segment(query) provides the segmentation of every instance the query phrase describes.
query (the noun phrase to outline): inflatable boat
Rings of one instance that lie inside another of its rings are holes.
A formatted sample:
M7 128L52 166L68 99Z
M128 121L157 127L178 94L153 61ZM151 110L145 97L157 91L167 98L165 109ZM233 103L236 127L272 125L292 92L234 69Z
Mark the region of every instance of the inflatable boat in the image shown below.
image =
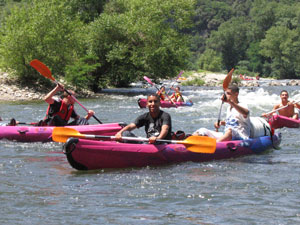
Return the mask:
M160 104L161 102L161 107L164 108L178 107L193 106L193 102L188 100L189 101L181 102L177 102L173 103L169 101L161 101ZM146 108L147 103L147 99L138 99L138 104L140 108Z
M0 139L5 139L14 141L25 142L47 142L52 141L52 132L54 128L53 126L1 126L0 133ZM90 125L70 126L65 127L70 127L84 134L110 135L114 135L120 130L121 130L125 123L109 123L105 124Z
M285 127L290 128L299 128L300 126L300 120L298 119L294 119L287 117L279 115L275 115L271 117L270 122L271 126L273 129L277 129Z
M152 144L148 144L120 143L112 141L86 140L88 139L69 138L67 142L64 145L64 151L68 161L72 167L78 170L91 170L107 168L123 168L134 167L157 166L175 163L179 163L188 161L199 162L232 158L251 154L260 153L274 147L278 147L281 141L281 133L277 133L271 136L266 136L245 140L229 141L217 143L215 151L213 154L205 153L197 153L187 150L183 144L160 144L156 145Z

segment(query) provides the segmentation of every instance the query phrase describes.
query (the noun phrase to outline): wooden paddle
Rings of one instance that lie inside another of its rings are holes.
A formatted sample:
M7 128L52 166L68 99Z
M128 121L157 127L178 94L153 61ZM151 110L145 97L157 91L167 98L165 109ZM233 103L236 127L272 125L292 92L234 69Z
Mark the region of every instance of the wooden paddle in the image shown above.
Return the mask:
M186 149L192 152L199 153L214 153L216 149L216 139L205 136L191 136L182 141L168 140L159 139L155 141L165 143L181 144L185 145ZM60 127L55 127L53 130L52 135L52 139L56 142L61 142L65 143L70 137L73 137L87 139L98 139L103 138L113 140L115 140L115 136L104 136L100 135L82 134L76 130L72 128ZM122 137L123 140L140 141L149 141L149 139L148 138L138 137Z
M55 79L52 75L51 71L50 70L47 66L37 59L35 59L30 62L30 65L35 69L42 75L47 78L51 80L56 84L60 86L61 86L61 84L55 80ZM65 91L76 101L87 113L88 111L70 92L66 89L63 90ZM95 119L100 123L98 124L102 124L102 122L94 115L93 114L94 119Z
M231 81L233 72L234 70L234 69L233 67L229 73L228 73L223 82L223 89L224 93L222 94L225 94L225 91L228 87ZM222 108L224 102L222 101L219 112L217 124L219 125L220 124L220 120L221 116ZM218 130L216 127L216 131L218 132ZM226 95L225 96L226 98Z
M146 76L142 77L150 84L155 87L158 91L160 91L156 85ZM172 104L176 106L176 108L179 107L175 104L177 103L174 103L168 95L166 92L166 95L168 99Z

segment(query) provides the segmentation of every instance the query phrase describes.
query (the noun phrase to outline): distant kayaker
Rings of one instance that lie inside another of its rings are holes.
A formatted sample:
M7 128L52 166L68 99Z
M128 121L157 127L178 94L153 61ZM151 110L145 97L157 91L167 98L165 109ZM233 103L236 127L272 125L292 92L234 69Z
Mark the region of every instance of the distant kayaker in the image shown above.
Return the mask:
M65 93L64 88L61 84L59 84L51 91L45 96L44 100L49 104L46 117L45 118L42 125L58 126L73 125L85 125L89 124L88 122L89 118L93 116L94 115L94 111L92 110L88 110L88 113L84 118L79 116L75 111L74 106L75 101L73 97L66 92ZM64 91L62 99L57 99L53 96L60 91ZM71 117L75 120L70 123L68 123L68 122ZM75 96L75 92L73 91L67 91L70 93Z
M229 105L227 110L226 121L220 121L220 123L217 122L213 125L218 129L221 125L225 126L224 132L218 132L209 130L205 128L201 128L194 132L193 135L206 136L212 137L218 140L216 142L235 140L244 140L249 139L250 133L250 126L251 128L250 119L250 112L248 108L247 104L239 102L238 98L239 92L239 88L235 85L230 85L225 91L225 95L222 96L221 100Z
M153 144L158 139L162 139L171 140L171 130L172 132L171 116L167 113L161 110L160 109L160 97L156 94L150 94L147 98L147 106L150 111L141 115L132 123L126 126L122 129L115 135L117 141L121 141L123 132L127 131L131 131L137 128L144 126L146 134L149 139L149 143Z
M175 91L171 96L172 103L173 102L184 102L184 100L180 91L180 87L176 86L178 87L174 88L173 87L171 88Z
M298 113L295 106L293 102L289 101L289 95L287 91L286 90L282 90L280 93L281 102L280 104L276 104L273 108L273 113L263 113L262 115L263 117L267 117L278 114L282 116L284 116L295 119L298 119Z
M155 93L160 97L161 101L165 101L166 99L166 95L165 86L161 86L161 88Z

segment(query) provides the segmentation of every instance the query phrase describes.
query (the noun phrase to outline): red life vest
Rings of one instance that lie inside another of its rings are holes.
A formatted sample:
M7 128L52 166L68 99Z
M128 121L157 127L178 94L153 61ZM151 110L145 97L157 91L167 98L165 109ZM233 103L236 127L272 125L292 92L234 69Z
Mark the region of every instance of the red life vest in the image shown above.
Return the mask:
M73 105L68 105L63 101L61 101L61 106L58 112L53 113L51 116L52 117L56 115L57 115L62 119L66 121L68 121L70 118L74 109L74 106ZM49 116L50 105L49 104L47 111L47 113L46 113L49 118L50 114ZM67 107L69 106L69 108Z

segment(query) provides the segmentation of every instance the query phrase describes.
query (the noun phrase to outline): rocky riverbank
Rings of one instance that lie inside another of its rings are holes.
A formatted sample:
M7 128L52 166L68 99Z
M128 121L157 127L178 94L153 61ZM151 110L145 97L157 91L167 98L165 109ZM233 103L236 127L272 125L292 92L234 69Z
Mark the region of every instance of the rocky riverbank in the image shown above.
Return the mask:
M54 87L54 85L50 87L45 88L41 87L25 87L20 85L6 73L0 72L0 101L15 101L38 100L42 100L47 93ZM192 81L193 79L200 78L205 82L204 86L222 86L223 81L227 74L215 73L210 73L204 72L206 73L194 73L185 79L180 82L188 81ZM269 86L300 86L300 80L277 80L262 78L259 80L253 80L241 81L238 86L251 87L256 87L260 86L260 82L268 83ZM76 92L79 97L93 97L97 96L92 92L88 91L83 91L78 93Z
M8 73L0 72L0 101L21 101L38 100L42 100L45 96L51 89L55 87L54 83L51 87L27 87L20 84L15 80L10 77ZM95 94L89 91L82 91L80 92L76 92L77 96L80 97L90 97L94 95Z

